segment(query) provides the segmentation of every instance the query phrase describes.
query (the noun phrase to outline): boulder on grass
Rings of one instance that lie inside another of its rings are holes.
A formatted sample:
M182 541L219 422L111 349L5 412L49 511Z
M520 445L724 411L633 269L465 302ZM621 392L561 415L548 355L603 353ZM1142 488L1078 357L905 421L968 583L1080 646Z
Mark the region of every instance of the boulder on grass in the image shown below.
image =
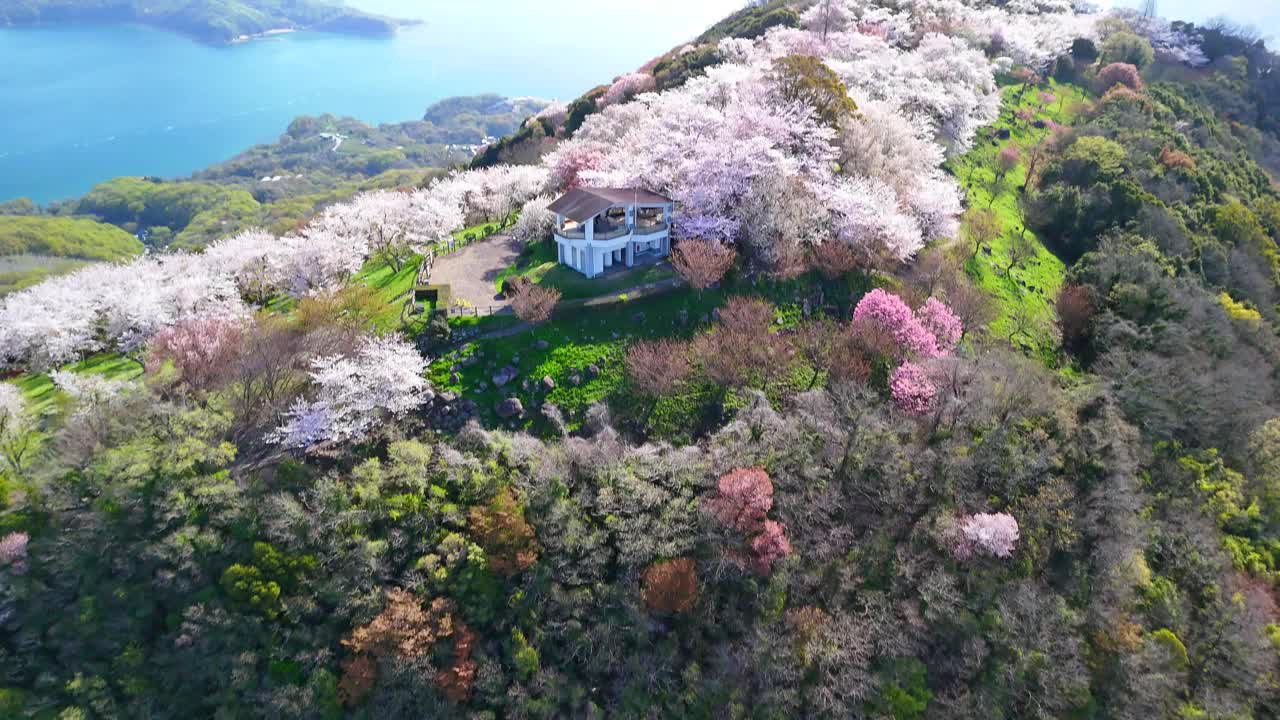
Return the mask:
M519 399L513 397L501 401L496 405L495 411L500 418L507 419L522 417L524 413L524 409L523 405Z
M496 387L502 387L517 378L518 374L517 369L509 365L502 369L492 377L493 382Z

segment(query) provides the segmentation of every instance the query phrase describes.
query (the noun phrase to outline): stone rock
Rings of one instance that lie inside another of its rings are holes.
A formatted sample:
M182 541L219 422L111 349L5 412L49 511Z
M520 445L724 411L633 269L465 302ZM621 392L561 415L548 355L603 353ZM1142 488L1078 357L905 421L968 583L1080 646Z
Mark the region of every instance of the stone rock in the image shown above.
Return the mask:
M438 398L445 405L454 403L458 400L459 396L458 394L450 391L444 391L439 393Z
M549 376L544 376L541 381L543 388L549 391L555 389L556 385L555 381Z
M500 387L504 386L518 377L518 371L512 366L508 365L502 369L492 377L493 382L495 386Z
M632 322L635 324L643 324L646 320L646 312L640 311L635 313L632 317Z
M581 385L582 381L582 377L576 372L570 376L569 381L570 385L575 387Z
M477 355L469 355L464 358L461 362L461 366L465 368L474 366L479 363L480 359Z
M502 418L507 419L524 416L524 407L519 399L513 397L500 401L495 407L495 412Z
M678 323L683 326L688 325L689 321L689 314L687 310L682 309L678 312L677 317Z
M460 384L461 378L458 372L452 372L448 379L451 384Z
M1011 132L1009 128L1000 128L997 133L1000 139L1009 139L1011 136Z
M548 341L540 339L535 344L536 349L541 350L546 350L550 347L550 343Z
M621 337L619 333L615 331L611 333L612 339L618 339Z
M513 365L518 365L520 362L520 357L521 356L517 355L512 358L511 363Z
M528 391L531 384L529 378L524 378L521 383L522 390Z
M598 366L593 363L586 368L586 372L588 377L593 379L599 376L600 370Z
M484 391L488 389L489 385L487 382L481 381L477 386L477 390Z
M562 437L567 435L567 431L562 413L557 406L551 403L545 403L540 410L542 415L548 422L556 433Z

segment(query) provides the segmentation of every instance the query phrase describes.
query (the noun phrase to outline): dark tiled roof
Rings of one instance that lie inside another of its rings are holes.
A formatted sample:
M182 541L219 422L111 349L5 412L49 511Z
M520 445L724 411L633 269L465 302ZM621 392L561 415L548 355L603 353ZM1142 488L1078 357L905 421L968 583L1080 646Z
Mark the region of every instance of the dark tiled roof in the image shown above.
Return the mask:
M614 205L625 205L635 203L647 205L655 205L672 204L672 200L664 196L647 190L628 188L598 188L578 187L559 198L549 206L549 210L578 222L583 222Z

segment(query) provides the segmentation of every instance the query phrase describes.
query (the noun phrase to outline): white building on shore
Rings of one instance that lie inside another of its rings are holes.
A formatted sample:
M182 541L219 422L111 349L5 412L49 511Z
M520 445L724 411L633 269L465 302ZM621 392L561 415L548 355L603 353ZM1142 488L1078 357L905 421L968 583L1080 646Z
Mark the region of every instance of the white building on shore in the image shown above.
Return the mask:
M558 261L573 268L589 278L598 277L615 266L631 267L644 256L665 257L670 253L670 232L674 203L671 199L650 191L633 188L597 188L581 187L570 191L549 206L549 210L557 216L554 237L558 247Z

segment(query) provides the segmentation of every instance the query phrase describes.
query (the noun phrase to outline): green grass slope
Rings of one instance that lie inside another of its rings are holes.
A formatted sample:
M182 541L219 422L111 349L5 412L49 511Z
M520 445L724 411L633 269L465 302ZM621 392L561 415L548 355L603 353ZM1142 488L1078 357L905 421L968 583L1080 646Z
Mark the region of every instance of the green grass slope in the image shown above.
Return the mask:
M982 131L973 150L952 160L948 165L967 194L969 206L994 211L1001 228L1000 235L969 259L965 267L973 282L995 301L996 316L987 329L992 336L1006 339L1050 364L1056 361L1058 344L1055 327L1054 301L1064 279L1066 267L1026 226L1021 209L1022 190L1027 180L1029 157L1036 146L1052 132L1047 121L1070 126L1088 94L1079 87L1050 80L1049 91L1056 99L1044 104L1036 87L1023 92L1021 83L1004 87L1004 105L998 122ZM997 182L999 153L1012 145L1022 153L1021 163ZM1012 250L1019 235L1025 237L1033 254L1010 267ZM1020 112L1032 114L1029 121L1018 116ZM966 226L961 233L968 239L970 228Z

